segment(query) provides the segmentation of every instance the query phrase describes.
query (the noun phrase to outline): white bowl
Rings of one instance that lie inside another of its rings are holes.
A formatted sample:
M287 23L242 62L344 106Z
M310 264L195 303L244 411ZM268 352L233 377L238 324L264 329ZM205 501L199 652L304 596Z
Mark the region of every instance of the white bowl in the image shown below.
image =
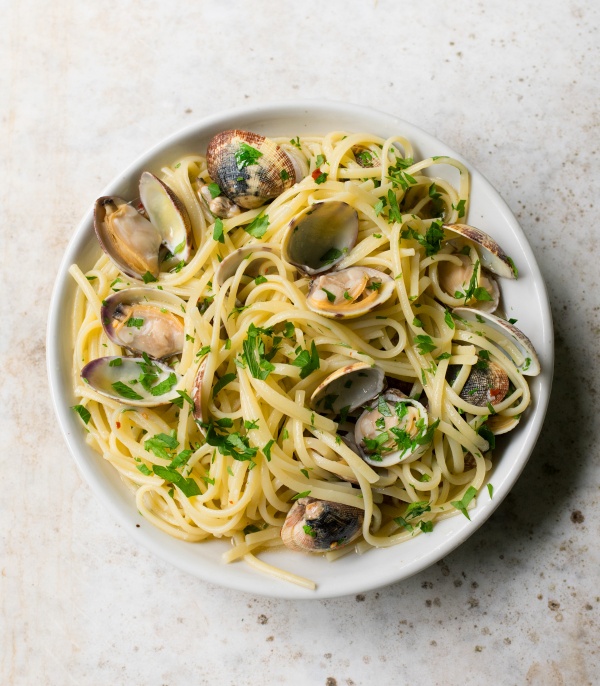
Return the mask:
M420 129L396 117L359 106L333 102L305 101L232 110L212 116L171 136L137 159L97 196L113 194L134 198L140 173L147 169L154 171L189 151L204 153L210 138L222 129L241 128L272 136L320 134L335 130L372 132L384 137L400 133L414 144L416 158L445 154L463 160L472 174L472 191L468 222L490 233L514 259L519 269L518 281L502 280L502 290L508 316L515 317L538 351L542 367L541 375L530 379L533 401L518 428L498 443L489 480L493 485L493 500L484 487L469 521L461 515L437 523L433 532L390 548L370 551L362 556L351 554L331 564L324 559L286 551L262 553L264 559L317 582L317 590L311 591L261 575L241 562L225 565L220 560L229 543L218 541L193 544L179 541L156 529L137 512L134 499L112 466L85 444L81 421L69 407L76 403L71 386L72 343L70 321L75 285L67 271L71 263L77 263L85 270L91 267L101 252L94 234L91 207L77 228L62 261L52 297L47 336L47 361L51 392L58 420L72 455L82 475L98 497L137 540L165 560L191 574L211 582L256 594L288 598L325 598L367 591L409 577L449 554L487 520L508 493L527 462L540 432L550 394L553 364L553 337L550 308L544 283L530 247L513 214L487 180L453 150Z

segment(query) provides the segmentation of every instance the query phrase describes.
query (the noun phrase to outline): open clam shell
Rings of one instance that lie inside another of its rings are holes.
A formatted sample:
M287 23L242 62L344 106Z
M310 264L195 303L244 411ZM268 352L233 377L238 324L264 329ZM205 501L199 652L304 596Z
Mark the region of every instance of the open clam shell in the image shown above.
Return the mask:
M161 244L165 246L177 261L188 261L192 247L192 235L190 218L184 204L166 184L150 172L146 171L141 174L139 185L140 198L151 222L160 235Z
M99 393L119 402L132 406L151 407L169 403L179 397L175 390L181 381L181 377L174 372L171 368L157 361L149 362L150 359L109 356L90 361L81 371L81 378Z
M184 326L181 318L166 309L166 305L180 312L185 302L173 294L150 287L134 287L118 291L104 300L101 310L101 320L104 331L113 342L135 353L145 353L155 359L165 358L182 352L184 343Z
M407 397L395 389L391 389L380 395L378 401L371 402L371 407L367 407L356 422L355 431L355 441L362 459L370 465L377 467L388 467L409 460L413 460L422 455L428 448L433 432L429 430L427 412L424 406L416 400Z
M273 244L263 243L265 244L257 243L244 246L232 252L224 258L215 271L214 278L214 283L220 287L224 284L226 280L233 276L242 262L248 259L252 253L261 252L267 252L279 255L279 246ZM261 265L265 262L267 258L260 258L248 262L248 268L243 272L254 277L258 275L258 271Z
M310 402L312 408L319 412L337 414L344 410L349 413L363 405L383 391L385 380L385 375L383 370L378 367L371 366L363 362L356 362L337 370L325 378L312 394Z
M94 228L101 247L115 265L122 273L139 280L149 272L156 280L159 274L158 258L161 238L154 226L131 205L118 196L103 196L96 201L94 212Z
M296 175L293 163L285 152L271 140L259 134L241 130L227 130L218 134L211 139L207 149L207 167L209 175L227 197L240 207L247 209L253 209L278 196L293 185L296 181Z
M456 298L458 293L466 293L474 271L474 264L468 256L461 254L453 255L461 262L460 266L450 261L441 261L438 265L438 279L440 288L450 296ZM478 300L474 295L470 300L470 307L487 312L493 312L498 308L500 300L500 290L495 279L488 270L482 268L478 273L478 283L485 291L491 299L487 300Z
M281 531L281 537L283 542L289 549L304 552L322 553L348 545L361 534L364 515L363 510L342 504L308 497L304 497L296 501L288 513Z
M358 233L358 214L348 203L337 201L325 201L315 203L298 214L290 223L283 240L282 253L285 260L297 267L305 274L312 276L330 270L335 267L356 244Z
M453 314L457 315L457 320L459 324L464 323L469 328L476 328L478 324L485 323L494 329L514 345L522 355L524 361L518 367L523 375L535 376L541 373L541 366L537 354L533 345L529 338L519 329L508 322L492 314L470 308L460 307L453 309ZM502 339L496 343L502 348Z
M462 237L473 243L477 246L481 258L482 264L486 269L499 276L512 279L516 278L516 269L513 261L493 238L484 232L477 228L466 224L444 224L443 229L448 232Z
M370 268L356 266L341 270L319 275L312 282L306 300L307 307L314 312L329 318L345 319L358 317L371 311L385 302L392 296L395 291L394 279L382 272Z

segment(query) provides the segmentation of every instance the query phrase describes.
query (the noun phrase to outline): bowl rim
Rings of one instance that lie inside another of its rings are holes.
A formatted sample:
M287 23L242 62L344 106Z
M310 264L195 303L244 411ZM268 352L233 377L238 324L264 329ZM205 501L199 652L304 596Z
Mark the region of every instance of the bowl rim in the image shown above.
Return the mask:
M481 498L470 519L431 540L426 551L399 565L395 555L389 555L388 565L377 564L376 554L388 549L369 551L375 566L372 576L356 578L350 573L337 580L329 579L314 591L274 581L271 577L258 576L246 566L231 572L234 565L219 564L216 556L182 552L178 546L187 544L172 538L138 516L132 516L131 510L101 475L100 464L103 458L86 445L81 427L67 400L74 397L66 379L72 372L64 369L64 322L61 318L61 304L67 302L75 287L67 270L91 243L93 206L85 213L71 237L59 266L50 301L46 339L46 355L50 395L59 426L79 472L96 496L131 536L160 558L201 579L229 588L265 596L292 599L321 599L368 591L405 579L427 568L458 547L487 520L510 491L527 463L540 433L550 398L554 360L552 317L545 283L526 236L508 206L484 176L449 146L413 124L393 115L360 105L321 99L310 99L288 102L273 102L257 106L246 106L212 114L188 125L164 138L140 155L108 183L99 196L113 193L129 179L135 170L148 165L181 141L216 129L233 128L222 123L255 118L282 119L303 116L314 119L318 117L378 121L408 138L439 146L466 165L473 181L477 179L481 191L493 198L502 219L523 251L539 303L542 347L536 346L543 362L542 373L537 379L538 390L533 409L525 424L518 458L509 467L500 487L494 490L494 499ZM394 551L413 543L418 537L388 550ZM72 347L68 347L68 359L72 361ZM355 557L349 556L336 564Z

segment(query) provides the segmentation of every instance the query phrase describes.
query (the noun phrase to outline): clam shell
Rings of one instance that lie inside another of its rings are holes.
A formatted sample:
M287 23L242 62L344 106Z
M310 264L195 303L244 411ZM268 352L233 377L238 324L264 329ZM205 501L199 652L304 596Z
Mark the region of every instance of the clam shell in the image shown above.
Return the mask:
M532 376L538 375L541 371L541 366L537 354L533 345L529 338L518 328L503 319L492 314L470 308L460 307L453 309L453 313L457 315L459 324L461 319L465 321L467 327L472 328L481 322L478 317L482 318L486 324L492 327L516 346L523 356L524 362L519 368L523 375ZM502 348L502 341L497 344Z
M395 293L395 281L388 275L377 270L365 267L351 267L346 269L319 275L312 281L306 301L307 307L312 311L328 318L345 319L353 318L366 314L385 302Z
M385 401L392 416L387 418L379 412L379 401L371 403L372 407L366 408L355 424L355 442L358 447L360 455L365 462L374 467L388 467L409 460L413 460L422 455L428 448L429 442L420 442L405 448L388 452L382 451L380 459L375 459L375 451L367 451L364 442L365 436L373 440L385 433L388 433L388 440L393 440L394 435L389 429L396 427L400 428L406 426L406 422L396 416L395 406L399 403L410 405L416 412L409 417L409 409L405 416L413 421L414 426L418 420L423 420L423 430L419 430L415 433L409 431L412 440L423 438L428 426L428 415L424 406L416 400L407 397L395 389L390 389L379 397ZM382 418L386 421L386 429L375 429L375 421Z
M158 258L161 238L155 227L131 205L118 196L103 196L96 201L94 212L94 228L101 247L114 264L122 273L139 280L148 272L157 280L159 273Z
M104 331L113 342L135 353L145 353L155 359L165 358L182 352L184 343L184 327L181 319L165 309L166 304L179 311L184 302L174 294L149 287L135 287L120 290L104 300L101 310L101 320ZM143 321L135 325L126 325L131 319Z
M364 515L363 510L342 504L308 497L304 497L296 501L288 513L281 531L281 537L284 544L289 548L295 551L321 553L340 548L349 544L361 534Z
M162 243L178 262L182 260L187 263L192 247L192 235L190 218L183 203L165 183L146 170L141 174L139 185L140 198L151 222L158 232Z
M495 435L499 435L507 433L516 427L521 419L517 416L504 416L500 414L496 414L488 416L486 423L491 432Z
M310 402L312 408L320 412L337 414L344 408L351 412L367 402L380 393L383 389L385 381L384 371L378 367L371 366L363 362L357 362L338 369L323 380L312 394Z
M283 240L282 253L285 260L297 267L304 273L311 276L328 271L335 267L356 244L358 233L358 214L351 206L344 202L336 201L325 201L315 203L298 214L290 223Z
M474 243L478 246L483 266L493 273L499 276L512 279L516 278L516 269L512 260L492 237L479 229L469 225L463 224L444 224L442 229L460 236Z
M148 367L147 361L142 358L133 358L109 356L90 361L81 371L81 378L99 393L126 405L142 407L151 407L166 404L171 402L179 397L175 390L181 382L181 377L174 372L171 368L157 361L152 363L153 370L158 375L152 388L157 388L160 384L170 378L176 382L164 393L154 395L138 381L132 384L132 380L138 380Z
M480 407L485 407L489 403L492 405L497 405L505 398L509 388L509 379L504 369L492 361L484 363L486 365L479 367L473 367L459 395L464 401L473 405ZM450 376L455 370L450 369Z
M231 277L235 274L240 264L249 257L252 253L259 252L269 252L278 255L280 251L279 246L272 244L264 243L254 243L242 247L232 252L224 258L215 271L214 278L215 284L220 287ZM260 265L264 263L267 258L262 258L249 261L249 269L243 272L249 275L257 276Z
M440 288L454 298L456 291L465 293L473 273L473 264L467 256L459 254L453 256L461 260L462 266L460 267L449 261L441 261L438 265L438 277ZM500 290L496 280L488 270L482 268L479 274L479 284L486 289L491 296L492 300L477 300L473 298L470 307L481 311L493 312L498 308L500 300Z
M278 196L293 185L297 181L294 166L286 153L270 139L258 134L241 130L228 130L218 134L211 139L207 149L207 166L209 175L227 197L242 208L251 209L259 207L269 200ZM246 159L247 165L243 157L244 146L249 146L260 154Z

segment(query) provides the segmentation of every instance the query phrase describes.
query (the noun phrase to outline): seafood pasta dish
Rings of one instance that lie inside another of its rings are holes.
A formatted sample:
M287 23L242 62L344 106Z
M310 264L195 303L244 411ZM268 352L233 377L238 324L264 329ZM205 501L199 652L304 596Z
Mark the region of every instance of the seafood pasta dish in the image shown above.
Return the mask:
M314 589L313 582L262 560L261 551L281 546L306 554L323 554L331 561L350 553L399 544L416 536L435 535L436 522L449 516L469 516L482 489L492 492L495 439L526 419L531 397L526 377L541 371L530 339L502 314L502 280L518 278L517 265L482 227L468 225L469 172L461 162L447 156L416 159L410 141L399 135L386 139L371 134L337 131L321 136L270 138L244 130L227 130L213 137L207 148L173 160L169 166L141 173L138 197L101 196L95 204L94 225L98 241L97 263L85 273L77 264L69 269L77 284L73 318L73 385L87 442L121 474L142 517L173 537L192 543L218 538L232 542L222 558L227 563L241 560L264 573ZM455 184L438 172L452 167Z

